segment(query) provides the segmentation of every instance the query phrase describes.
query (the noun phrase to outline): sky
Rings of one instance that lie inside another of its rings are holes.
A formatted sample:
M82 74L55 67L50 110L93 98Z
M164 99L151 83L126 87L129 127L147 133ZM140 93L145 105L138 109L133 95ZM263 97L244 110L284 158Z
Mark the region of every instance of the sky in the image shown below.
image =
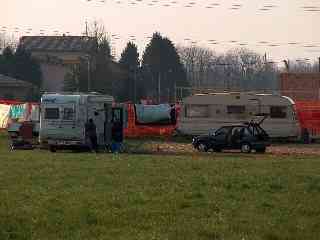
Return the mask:
M79 35L85 32L85 22L97 21L104 24L111 39L114 54L119 56L128 41L132 40L136 43L141 55L153 32L157 31L169 38L177 45L187 46L192 44L213 49L219 53L238 47L245 47L262 54L267 53L268 61L281 61L285 59L308 59L315 62L320 55L320 31L315 27L320 21L320 2L316 0L129 0L4 0L0 0L1 5L0 26L0 33L4 33L8 36L38 35L42 33L46 35L54 35L66 33L72 35Z

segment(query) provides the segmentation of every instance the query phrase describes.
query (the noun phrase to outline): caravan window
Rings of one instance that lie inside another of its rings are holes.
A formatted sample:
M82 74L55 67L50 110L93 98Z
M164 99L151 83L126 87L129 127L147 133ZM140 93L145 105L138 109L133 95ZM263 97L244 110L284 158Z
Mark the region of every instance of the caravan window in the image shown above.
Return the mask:
M74 109L72 108L64 108L63 117L64 120L74 120L74 114L75 116Z
M208 105L187 105L185 111L185 116L189 118L205 118L209 117Z
M273 118L286 118L287 116L287 107L283 106L271 106L270 109L270 117Z
M45 108L45 119L59 119L59 108Z
M228 114L241 114L245 113L245 106L240 106L235 105L231 106L227 106L227 110Z

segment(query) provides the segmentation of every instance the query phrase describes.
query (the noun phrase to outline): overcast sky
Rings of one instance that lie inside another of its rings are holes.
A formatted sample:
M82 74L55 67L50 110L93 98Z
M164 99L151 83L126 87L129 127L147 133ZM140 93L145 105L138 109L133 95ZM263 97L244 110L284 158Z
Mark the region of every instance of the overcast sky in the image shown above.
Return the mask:
M85 29L85 21L97 20L103 22L110 36L117 34L112 41L117 55L119 55L127 41L134 38L141 52L155 30L170 38L175 44L187 45L192 41L198 45L213 48L219 53L235 47L243 46L261 53L267 53L268 57L276 61L289 58L308 58L315 60L320 54L320 31L316 27L320 20L320 2L316 0L190 0L134 0L130 1L120 0L93 0L89 1L79 0L1 0L0 31L7 28L7 34L30 35L38 35L42 29L46 35L54 35L54 31L65 32L75 35L81 34ZM218 44L210 44L209 40L216 40ZM287 43L299 43L291 45Z

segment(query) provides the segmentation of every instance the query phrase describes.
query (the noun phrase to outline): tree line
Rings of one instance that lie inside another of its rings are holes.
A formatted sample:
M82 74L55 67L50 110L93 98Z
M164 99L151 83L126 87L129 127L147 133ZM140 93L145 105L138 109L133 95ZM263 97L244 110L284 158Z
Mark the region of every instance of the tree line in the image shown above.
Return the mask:
M186 72L176 48L169 38L164 37L158 32L154 33L152 38L146 47L140 60L140 58L137 45L133 42L128 42L117 62L111 54L111 45L104 28L95 23L88 29L88 33L91 38L95 40L94 48L90 52L90 59L83 59L79 65L71 70L65 77L64 91L87 91L90 87L90 90L112 95L119 101L123 102L128 101L137 102L141 99L151 99L157 102L170 102L174 101L175 93L175 86L189 86L187 79Z
M278 72L285 71L276 64L268 61L267 57L245 48L230 50L224 53L218 53L210 49L193 45L189 46L175 46L171 40L156 31L140 57L137 45L130 40L122 52L119 61L112 55L110 40L103 25L94 22L87 30L88 40L94 41L93 47L88 53L86 58L81 58L80 63L71 67L64 80L64 90L85 92L89 90L112 95L120 102L130 101L137 102L141 99L151 99L157 102L172 102L176 99L177 89L207 88L219 90L240 91L265 90L278 90ZM39 63L31 57L31 54L18 45L16 49L6 46L0 55L0 73L6 75L32 83L40 89L42 77ZM318 71L318 65L309 63L292 61L286 70L297 72L307 72ZM191 90L184 93L190 94Z
M33 84L36 90L29 95L27 100L38 100L40 95L39 90L41 86L42 79L42 75L39 63L34 59L32 58L30 53L24 50L23 48L19 47L15 49L10 46L6 46L0 55L0 74L11 77L16 79L25 81ZM11 98L9 95L7 98Z

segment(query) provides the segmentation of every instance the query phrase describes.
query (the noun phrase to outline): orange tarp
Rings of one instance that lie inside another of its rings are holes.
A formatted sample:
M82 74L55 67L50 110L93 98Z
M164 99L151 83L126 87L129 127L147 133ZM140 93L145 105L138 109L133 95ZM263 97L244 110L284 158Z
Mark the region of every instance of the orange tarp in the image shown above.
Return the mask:
M298 118L300 123L301 129L308 129L309 132L311 136L319 135L320 137L320 101L296 101L295 105Z
M158 136L171 136L176 128L176 124L160 125L155 124L141 125L142 124L137 125L136 122L134 104L130 104L126 104L128 117L128 121L127 126L124 130L124 133L126 137L137 137ZM179 108L177 105L176 107L176 112L178 116Z

